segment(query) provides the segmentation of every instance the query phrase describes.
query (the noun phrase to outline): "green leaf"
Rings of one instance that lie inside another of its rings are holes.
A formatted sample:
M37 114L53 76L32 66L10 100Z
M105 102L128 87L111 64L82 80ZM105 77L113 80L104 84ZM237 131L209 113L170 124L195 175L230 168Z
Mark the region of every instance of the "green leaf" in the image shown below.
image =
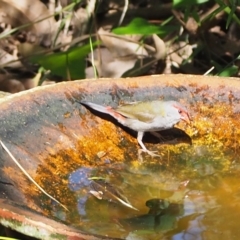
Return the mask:
M195 6L201 4L202 4L209 1L210 0L173 0L173 6L174 8L191 6Z
M30 57L30 61L34 63L38 63L39 64L47 70L50 70L52 75L53 74L59 76L65 79L71 78L71 80L85 78L85 59L87 55L91 50L90 45L89 44L79 47L74 47L70 49L65 52L60 52L47 55L39 55ZM94 48L96 46L100 43L96 42L92 44Z
M19 239L8 237L0 237L0 240L17 240Z
M148 35L157 34L164 35L177 29L179 28L176 26L160 26L152 24L150 24L147 20L140 18L134 18L127 26L123 27L119 27L112 30L113 33L120 35L135 34Z
M238 67L234 66L230 66L230 67L226 68L221 72L219 72L221 73L217 75L219 76L226 77L230 77L235 75L238 71L239 70Z
M214 66L215 70L216 70L216 74L217 76L228 77L234 76L239 70L237 66L233 65L234 63L234 61L231 62L225 66L223 66L215 61L213 60L211 60L211 65ZM235 60L240 59L238 56Z

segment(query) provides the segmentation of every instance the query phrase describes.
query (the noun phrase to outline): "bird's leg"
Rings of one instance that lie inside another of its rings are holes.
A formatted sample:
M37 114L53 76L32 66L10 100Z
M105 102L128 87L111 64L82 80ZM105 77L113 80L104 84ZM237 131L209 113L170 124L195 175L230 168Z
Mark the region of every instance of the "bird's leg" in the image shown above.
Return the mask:
M152 151L148 150L143 143L142 140L144 133L145 132L138 132L137 139L138 142L142 149L138 150L141 152L139 153L144 152L145 152L149 154L150 156L154 157L158 156L158 157L161 155L156 154Z

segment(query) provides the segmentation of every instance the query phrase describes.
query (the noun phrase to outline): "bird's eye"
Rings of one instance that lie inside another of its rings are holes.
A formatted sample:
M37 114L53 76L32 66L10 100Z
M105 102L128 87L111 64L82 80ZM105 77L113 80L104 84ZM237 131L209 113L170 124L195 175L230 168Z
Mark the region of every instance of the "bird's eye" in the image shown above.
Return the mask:
M183 111L179 109L178 111L180 115L181 113L182 115Z

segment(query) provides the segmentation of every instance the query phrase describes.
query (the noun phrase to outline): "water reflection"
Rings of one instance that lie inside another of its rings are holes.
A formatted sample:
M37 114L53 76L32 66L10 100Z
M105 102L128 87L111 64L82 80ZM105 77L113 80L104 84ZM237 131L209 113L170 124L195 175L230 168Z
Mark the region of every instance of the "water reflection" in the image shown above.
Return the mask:
M90 174L93 169L91 168L83 167L79 169L70 174L69 181L69 188L73 191L78 192L77 201L77 207L78 211L81 216L86 216L86 212L85 207L87 201L90 188L91 180L89 180Z
M209 160L190 164L188 166L177 163L170 168L149 165L143 166L132 166L108 164L98 168L83 167L76 170L69 175L69 186L76 198L77 206L71 208L79 210L74 216L74 221L69 220L72 224L90 232L115 237L126 239L171 239L175 240L182 239L219 239L223 233L225 239L236 239L240 237L240 230L238 226L237 220L240 216L240 185L237 179L239 172L230 172L215 166L217 161L212 162ZM126 202L130 204L133 208L123 204L111 195L114 194ZM98 187L93 189L102 196L100 198L91 192L96 182Z

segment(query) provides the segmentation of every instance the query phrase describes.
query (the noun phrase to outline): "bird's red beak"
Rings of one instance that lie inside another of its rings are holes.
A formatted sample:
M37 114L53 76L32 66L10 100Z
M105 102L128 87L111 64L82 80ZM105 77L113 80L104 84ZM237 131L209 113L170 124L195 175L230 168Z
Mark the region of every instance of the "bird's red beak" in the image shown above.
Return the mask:
M188 113L186 112L182 112L181 115L181 119L188 123L190 126L191 124L191 120Z

